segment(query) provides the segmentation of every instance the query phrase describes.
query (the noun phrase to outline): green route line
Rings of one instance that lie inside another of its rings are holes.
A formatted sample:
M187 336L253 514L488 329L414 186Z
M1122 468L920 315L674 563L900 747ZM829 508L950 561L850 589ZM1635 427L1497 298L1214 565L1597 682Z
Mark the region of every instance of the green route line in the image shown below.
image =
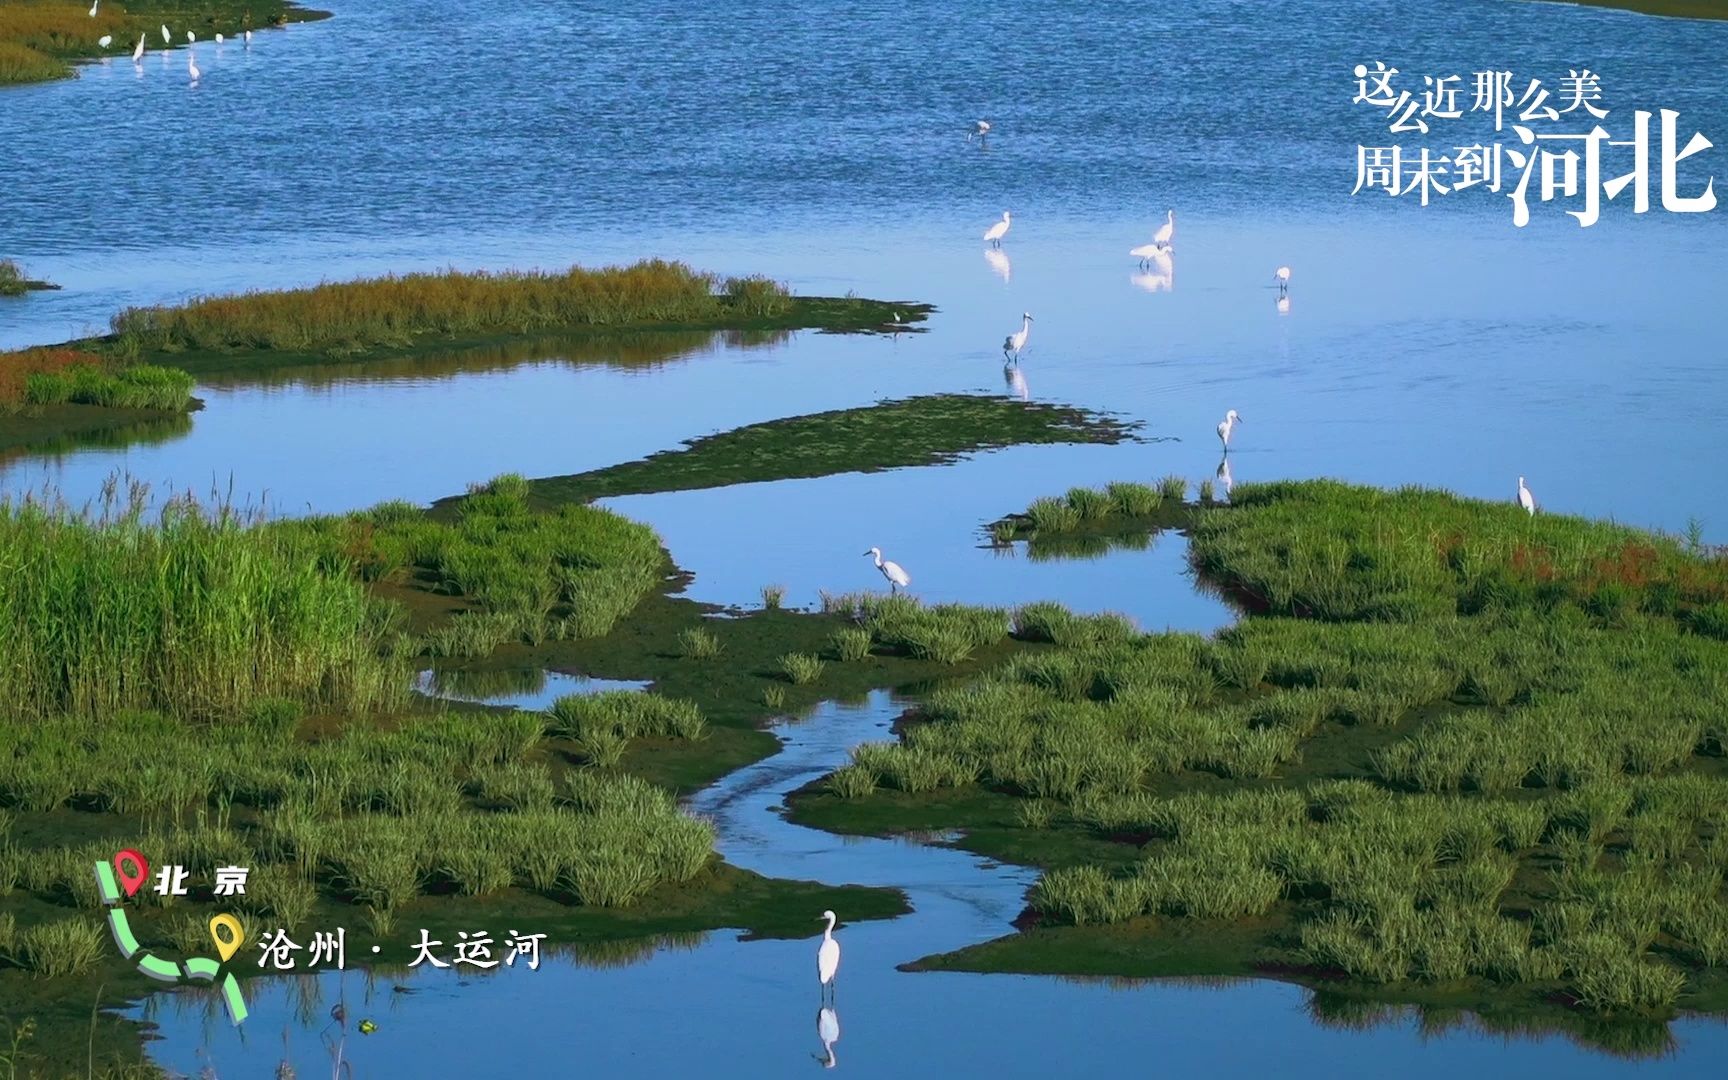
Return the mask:
M94 866L97 887L103 904L108 907L107 916L111 933L123 957L130 960L137 956L137 968L144 975L158 981L173 983L185 978L214 984L220 972L219 963L206 957L195 957L187 960L184 965L158 957L142 949L130 926L126 911L119 906L122 896L111 865L98 861ZM233 1025L238 1026L246 1019L248 1012L243 995L233 973L221 975L220 989Z

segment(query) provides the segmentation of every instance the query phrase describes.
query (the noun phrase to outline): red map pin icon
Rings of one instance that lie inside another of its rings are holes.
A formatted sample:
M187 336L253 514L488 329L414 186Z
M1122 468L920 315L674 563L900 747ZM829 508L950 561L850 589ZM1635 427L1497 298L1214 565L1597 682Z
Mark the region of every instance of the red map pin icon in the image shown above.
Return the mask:
M133 849L125 849L116 853L112 862L127 897L133 896L148 877L149 869L148 864L141 853ZM127 868L129 862L135 867L136 872L129 872Z

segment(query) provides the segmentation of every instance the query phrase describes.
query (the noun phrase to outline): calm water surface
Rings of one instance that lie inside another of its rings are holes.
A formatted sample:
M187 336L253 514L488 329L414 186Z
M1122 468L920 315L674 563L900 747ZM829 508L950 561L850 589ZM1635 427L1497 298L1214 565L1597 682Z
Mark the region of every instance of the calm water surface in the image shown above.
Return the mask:
M1547 205L1519 232L1503 197L1460 192L1425 210L1403 200L1350 198L1357 144L1402 141L1350 104L1353 64L1382 57L1418 77L1502 66L1555 83L1572 66L1602 72L1614 136L1624 138L1631 108L1672 108L1719 143L1728 138L1727 27L1501 0L1408 4L1204 0L1173 10L860 3L839 16L766 3L499 5L471 0L329 0L338 18L199 52L204 82L189 90L181 54L89 67L81 80L0 93L0 251L67 288L0 304L0 348L99 331L120 306L390 270L597 263L662 254L723 272L768 272L805 292L933 301L930 333L887 339L813 335L562 345L413 366L296 372L268 384L202 386L206 409L158 442L0 460L0 493L54 484L81 500L118 468L163 486L230 489L279 513L332 512L399 497L429 502L503 470L553 476L628 460L736 425L932 391L1006 394L1107 410L1140 422L1148 441L1111 447L1023 447L944 467L618 499L609 504L658 528L700 600L751 604L761 584L786 584L793 602L879 583L860 550L877 545L908 568L926 599L1002 603L1052 596L1089 610L1124 610L1148 628L1211 629L1230 617L1184 578L1181 537L1087 561L1039 562L979 546L981 525L1046 493L1110 480L1216 476L1214 425L1228 407L1246 417L1230 461L1234 481L1324 475L1509 498L1520 473L1547 507L1728 540L1728 349L1713 317L1723 288L1724 217L1609 212L1589 231ZM895 973L894 965L1006 932L1027 877L942 848L833 838L783 825L766 808L894 714L879 698L789 725L787 752L703 795L730 859L768 873L904 885L918 910L910 919L849 927L838 1063L869 1075L1068 1074L1085 1068L1346 1073L1697 1071L1728 1056L1719 1024L1681 1021L1672 1056L1636 1067L1556 1038L1505 1041L1464 1030L1425 1036L1410 1018L1360 1033L1314 1023L1298 989L1261 982L1209 989ZM358 1076L550 1070L779 1076L815 1064L808 943L740 942L719 934L617 969L571 964L380 998L381 1035L346 1045ZM171 998L150 1005L165 1027L158 1060L192 1071L204 1046L226 1076L267 1071L284 1025L305 1076L319 1053L286 988L259 987L245 1045ZM1126 257L1171 206L1179 216L1173 274L1150 281ZM1037 319L1018 382L1003 371L999 344L1027 310ZM1016 221L1001 256L986 254L978 234L1007 207ZM1279 263L1296 268L1286 314L1268 284ZM1720 148L1687 162L1688 178L1726 172ZM987 147L963 139L977 115L997 125ZM1477 119L1456 129L1468 143L1494 137Z

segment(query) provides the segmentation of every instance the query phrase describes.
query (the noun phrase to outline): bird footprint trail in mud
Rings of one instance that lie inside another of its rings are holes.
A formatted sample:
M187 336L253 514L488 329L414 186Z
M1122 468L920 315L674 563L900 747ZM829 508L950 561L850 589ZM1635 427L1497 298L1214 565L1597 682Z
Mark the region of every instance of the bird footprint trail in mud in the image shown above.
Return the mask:
M875 938L871 952L851 955L849 963L903 963L997 937L1009 932L1037 872L1026 868L998 864L961 850L908 839L843 836L791 823L774 810L794 791L848 763L852 747L862 742L890 738L889 727L907 706L886 691L874 691L861 706L825 702L806 718L781 720L770 730L783 741L780 752L734 773L692 797L689 809L714 821L719 852L728 862L770 877L813 879L832 885L853 884L903 889L911 902L914 914L881 924L859 924L849 929L850 939Z

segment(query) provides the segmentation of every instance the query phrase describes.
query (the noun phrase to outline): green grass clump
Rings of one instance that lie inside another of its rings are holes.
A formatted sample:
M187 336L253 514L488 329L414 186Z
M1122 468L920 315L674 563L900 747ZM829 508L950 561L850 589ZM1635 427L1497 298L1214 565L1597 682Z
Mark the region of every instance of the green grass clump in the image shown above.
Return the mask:
M1162 500L1179 503L1186 499L1188 488L1188 483L1185 478L1172 474L1161 479L1158 484L1158 490Z
M613 736L625 739L656 737L696 740L704 737L707 725L695 702L639 691L608 691L590 695L567 695L556 700L545 715L547 733L586 742L598 736Z
M778 661L781 671L788 680L795 685L803 685L813 682L820 677L824 665L820 658L810 654L788 653L781 656Z
M1156 488L1145 484L1124 482L1109 484L1104 491L1110 502L1113 513L1128 517L1137 517L1150 515L1157 510L1163 501L1163 493Z
M106 942L101 923L91 919L79 917L35 924L15 932L14 952L21 965L41 976L50 977L78 975L87 971L104 955Z
M857 764L849 764L830 774L826 781L827 789L842 799L857 799L864 798L872 794L879 788L879 778L870 768Z
M107 407L164 411L183 411L189 404L194 383L190 375L177 369L141 364L110 373L93 367L73 367L62 371L33 374L26 379L25 401L34 405L83 404Z
M1025 511L1033 530L1059 532L1073 529L1081 520L1080 515L1068 500L1054 497L1046 497L1034 501Z
M834 632L830 639L830 648L835 658L843 662L857 662L867 659L870 655L874 637L868 629L852 627L847 627Z
M785 586L777 585L766 585L761 588L761 596L764 608L768 610L779 610L782 606L786 592Z
M712 631L699 627L690 627L679 634L679 644L682 655L694 659L709 659L719 656L723 650L718 637Z
M1107 516L1113 509L1112 499L1105 493L1081 487L1076 487L1069 490L1065 497L1065 501L1078 520L1083 521L1095 520Z

